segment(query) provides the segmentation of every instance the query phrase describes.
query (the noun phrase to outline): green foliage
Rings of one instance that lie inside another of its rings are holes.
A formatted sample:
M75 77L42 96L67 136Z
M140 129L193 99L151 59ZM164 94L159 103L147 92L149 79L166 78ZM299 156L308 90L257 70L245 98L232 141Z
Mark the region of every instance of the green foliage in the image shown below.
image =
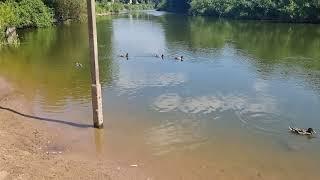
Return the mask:
M141 10L145 10L152 9L154 8L154 4L149 3L149 4L142 3L140 4L130 4L132 5L126 4L124 5L125 9L130 11Z
M160 10L164 10L178 12L187 12L190 6L189 5L189 4L191 0L162 0L158 6L159 11Z
M47 4L53 8L54 9L55 17L57 20L61 21L72 20L79 21L83 21L86 17L86 0L46 0Z
M205 15L223 17L239 18L252 19L269 19L289 21L305 21L320 22L320 1L316 0L190 0L166 0L160 3L163 9L171 11L182 11L186 8L188 8L190 14L195 15ZM190 9L187 4L190 4Z
M26 27L43 27L50 26L52 23L52 10L45 6L45 4L40 0L23 0L19 1L7 0L3 2L0 2L0 27L3 28L14 26L19 28Z
M226 17L238 18L257 19L273 19L291 21L319 21L319 6L317 1L311 0L192 0L190 12L196 15L210 15Z
M53 17L52 10L47 7L42 1L43 0L21 0L19 3L18 8L18 12L20 21L18 27L47 27L51 25Z
M117 13L124 9L124 4L120 3L112 3L105 0L104 0L100 2L97 2L96 5L96 12L100 14L107 13Z
M158 6L156 6L158 10L167 10L169 8L168 5L167 1L165 0L161 0L159 4L156 5Z
M17 5L17 3L13 1L7 1L5 2L0 2L0 28L3 28L9 26L14 26L18 25L17 18L17 13L15 8Z
M0 42L3 42L5 37L5 30L9 27L15 27L19 28L30 27L46 27L51 25L53 21L53 17L52 10L45 5L42 0L4 0L0 2Z
M11 2L3 3L5 2L0 2L0 42L4 42L3 41L5 37L5 29L10 26L14 26L18 23L16 21L17 17L15 11L15 3L10 1Z
M136 10L144 10L153 9L155 5L152 3L144 3L136 4L118 3L113 3L106 0L101 0L103 1L96 2L96 12L99 14L117 13L118 13L123 10L133 11Z

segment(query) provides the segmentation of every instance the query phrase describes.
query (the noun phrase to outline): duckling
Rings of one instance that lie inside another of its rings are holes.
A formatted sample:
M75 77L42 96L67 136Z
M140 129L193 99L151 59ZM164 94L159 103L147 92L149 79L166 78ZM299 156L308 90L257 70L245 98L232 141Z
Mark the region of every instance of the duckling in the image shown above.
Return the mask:
M293 133L301 135L310 135L308 136L313 135L317 133L311 128L305 129L295 128L289 127L289 130Z
M161 57L157 54L153 55L157 58L159 58Z
M177 60L183 61L183 56L179 56L181 57L175 57L176 61Z
M83 66L81 63L77 62L75 64L76 67L82 68Z

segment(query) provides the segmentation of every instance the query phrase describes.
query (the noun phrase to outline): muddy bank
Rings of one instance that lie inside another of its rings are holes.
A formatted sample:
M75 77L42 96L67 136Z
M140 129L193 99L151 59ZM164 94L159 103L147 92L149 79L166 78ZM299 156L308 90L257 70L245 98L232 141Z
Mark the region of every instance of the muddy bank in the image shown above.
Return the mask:
M83 158L72 153L72 150L66 146L62 149L53 147L59 147L58 142L53 134L55 130L49 129L47 122L26 117L22 115L32 115L31 105L26 100L21 92L19 92L4 79L0 77L0 180L13 179L129 179L147 179L137 168L127 167L123 167L115 162L106 161L102 159L95 159Z

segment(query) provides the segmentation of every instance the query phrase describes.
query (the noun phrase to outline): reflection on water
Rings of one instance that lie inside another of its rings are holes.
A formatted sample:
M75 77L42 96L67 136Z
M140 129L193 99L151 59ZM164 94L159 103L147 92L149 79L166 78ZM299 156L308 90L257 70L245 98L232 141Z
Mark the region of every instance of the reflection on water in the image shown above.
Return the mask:
M319 110L320 106L320 25L293 24L247 21L229 21L198 17L188 17L160 12L148 11L143 13L126 14L119 16L99 18L97 22L101 78L103 87L104 107L106 127L104 132L94 132L90 130L76 130L72 127L58 126L67 129L71 139L62 138L73 146L87 148L75 148L82 152L95 152L102 158L129 161L138 160L149 165L145 170L155 176L170 179L181 178L181 174L186 175L188 179L206 179L213 176L218 177L247 179L256 177L257 171L267 179L305 179L318 177L320 143L319 138L311 139L292 135L287 131L288 126L311 127L320 132ZM90 83L89 72L87 34L86 25L73 24L45 29L21 32L21 46L16 49L2 49L0 55L0 74L12 82L16 89L23 92L32 103L35 114L85 124L91 123ZM84 68L78 69L73 66L76 61L84 64ZM174 56L185 56L185 62L175 61ZM129 53L129 60L121 59L118 54ZM154 56L162 52L165 56L165 61ZM160 173L157 169L164 169L168 174ZM89 143L95 145L96 149L90 149ZM302 163L310 164L307 169Z
M247 97L240 95L230 95L222 96L224 95L214 96L206 96L192 97L188 97L184 99L180 97L176 94L165 94L167 95L162 95L155 100L154 105L155 109L161 111L169 111L173 110L178 109L184 113L205 114L213 113L219 111L226 111L228 110L241 111L241 110L249 112L266 112L271 111L276 109L275 106L274 99L266 97L259 97L256 99L251 99Z
M165 121L158 126L153 127L146 133L147 137L146 143L156 148L154 151L156 155L160 155L165 153L169 153L177 150L186 149L190 150L191 149L196 149L200 145L206 143L206 138L202 136L199 128L201 122L196 120L188 119L182 119L184 120L170 121Z
M119 74L119 79L116 83L118 89L119 87L119 92L122 93L136 92L140 89L143 89L147 87L165 87L178 85L183 83L186 81L186 77L183 74L179 73L157 73L151 74L151 75L146 72L137 73L137 71L131 72L129 71L125 72L121 71Z

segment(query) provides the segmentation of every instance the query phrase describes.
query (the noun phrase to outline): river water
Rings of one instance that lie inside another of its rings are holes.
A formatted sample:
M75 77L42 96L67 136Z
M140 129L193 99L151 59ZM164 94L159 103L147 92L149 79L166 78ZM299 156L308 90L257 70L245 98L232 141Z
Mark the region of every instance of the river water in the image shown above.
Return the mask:
M35 115L59 121L48 121L48 127L59 128L58 137L74 151L81 153L83 157L96 157L116 161L125 165L135 164L152 178L157 179L314 179L320 178L319 164L320 139L297 136L288 132L288 126L294 126L306 128L311 127L320 133L320 26L309 24L293 24L251 21L225 20L210 18L185 16L152 11L148 11L97 18L100 71L103 90L104 115L105 127L102 131L91 130L90 73L88 59L87 24L63 25L46 29L28 30L20 32L21 45L17 48L5 48L0 51L0 75L6 78L30 100ZM130 54L128 60L118 56L126 53ZM83 63L83 68L75 68L75 62ZM184 62L174 60L178 56L184 56ZM154 54L164 54L164 60L157 58Z

